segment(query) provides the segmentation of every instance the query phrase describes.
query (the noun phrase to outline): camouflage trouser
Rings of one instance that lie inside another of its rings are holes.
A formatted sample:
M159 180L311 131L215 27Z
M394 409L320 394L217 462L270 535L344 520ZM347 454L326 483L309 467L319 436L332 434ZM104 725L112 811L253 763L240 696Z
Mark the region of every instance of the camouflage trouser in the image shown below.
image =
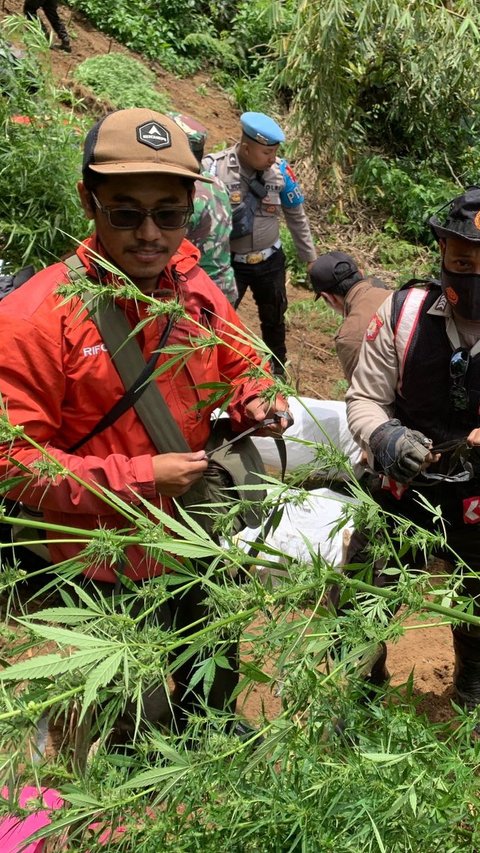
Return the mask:
M58 14L56 0L25 0L23 10L26 17L33 19L38 16L37 14L39 9L42 8L47 19L55 32L63 44L69 45L69 37L65 26ZM42 27L48 37L48 33L42 22Z
M274 372L280 372L286 360L285 322L284 318L287 307L285 258L284 251L280 248L264 261L253 265L232 261L239 295L236 307L239 305L248 287L251 289L254 299L257 304L263 340L272 352L276 359L273 365Z

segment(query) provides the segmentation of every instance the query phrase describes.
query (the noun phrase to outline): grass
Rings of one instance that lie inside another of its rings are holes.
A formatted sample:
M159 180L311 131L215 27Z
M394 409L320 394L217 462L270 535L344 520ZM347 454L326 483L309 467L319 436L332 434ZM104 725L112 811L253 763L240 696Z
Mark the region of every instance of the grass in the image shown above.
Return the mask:
M139 61L120 53L110 53L105 55L90 57L74 69L73 76L76 81L86 86L99 98L107 99L113 106L119 109L124 109L134 107L144 107L164 113L171 109L170 98L156 89L156 75L145 65Z
M323 299L315 300L311 298L309 299L301 299L290 302L286 315L286 322L289 327L295 328L308 326L308 328L321 330L324 334L333 336L337 330L341 322L341 317L328 306Z

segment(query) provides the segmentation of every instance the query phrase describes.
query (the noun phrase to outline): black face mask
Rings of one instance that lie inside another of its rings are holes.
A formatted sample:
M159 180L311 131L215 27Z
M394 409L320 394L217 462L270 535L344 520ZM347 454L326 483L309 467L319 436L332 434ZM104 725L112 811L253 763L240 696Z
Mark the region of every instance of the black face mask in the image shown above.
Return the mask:
M442 285L442 289L449 303L457 314L464 319L476 322L480 322L480 274L460 273L453 272L448 270L442 265L441 279Z

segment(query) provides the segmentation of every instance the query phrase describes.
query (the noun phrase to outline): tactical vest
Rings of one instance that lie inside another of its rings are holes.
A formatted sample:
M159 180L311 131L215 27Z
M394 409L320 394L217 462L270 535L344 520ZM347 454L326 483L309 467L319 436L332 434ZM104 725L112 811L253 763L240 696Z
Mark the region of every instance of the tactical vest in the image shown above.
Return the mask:
M209 154L203 162L203 166L208 174L218 177L225 185L228 191L233 210L241 202L247 188L246 181L241 179L240 166L235 148L231 148L215 154ZM267 193L258 206L258 212L263 216L280 216L281 204L280 192L285 188L285 180L277 162L269 169L264 171L263 176Z
M405 426L419 430L433 440L434 445L449 439L461 438L480 425L480 354L471 358L464 384L469 394L469 408L465 411L456 411L450 399L450 381L449 369L452 347L447 335L444 317L427 313L441 294L439 281L411 281L393 295L391 320L395 335L395 342L400 368L400 379L396 391L395 414Z

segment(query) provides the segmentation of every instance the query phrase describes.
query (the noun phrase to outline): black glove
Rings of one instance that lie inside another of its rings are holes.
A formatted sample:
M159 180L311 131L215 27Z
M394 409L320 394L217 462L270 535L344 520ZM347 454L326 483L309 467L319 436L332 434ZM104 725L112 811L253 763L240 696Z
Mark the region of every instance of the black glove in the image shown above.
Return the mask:
M419 473L432 445L431 440L425 437L421 432L403 427L398 419L392 419L378 426L370 436L369 445L379 469L396 481L402 483L409 482Z

